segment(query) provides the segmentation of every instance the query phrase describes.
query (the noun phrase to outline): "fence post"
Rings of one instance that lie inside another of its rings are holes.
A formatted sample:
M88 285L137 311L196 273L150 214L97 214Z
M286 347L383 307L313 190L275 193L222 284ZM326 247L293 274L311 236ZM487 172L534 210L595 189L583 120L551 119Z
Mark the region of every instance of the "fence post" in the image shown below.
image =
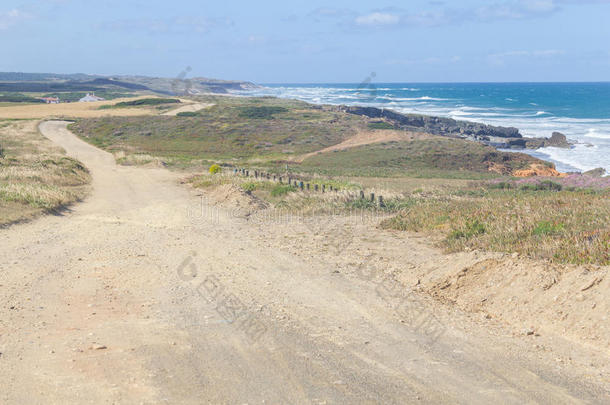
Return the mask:
M360 190L360 199L364 199L365 198L364 191L362 190Z
M310 184L308 183L307 182L306 187L307 191L311 190L310 189Z
M375 194L373 193L371 193L371 202L373 202L374 204L375 200Z
M318 189L318 184L315 184L314 187L314 189L317 193Z
M322 193L326 192L325 191L325 186L323 183L322 188Z
M380 195L379 198L379 207L385 207L384 201L383 200L383 196Z

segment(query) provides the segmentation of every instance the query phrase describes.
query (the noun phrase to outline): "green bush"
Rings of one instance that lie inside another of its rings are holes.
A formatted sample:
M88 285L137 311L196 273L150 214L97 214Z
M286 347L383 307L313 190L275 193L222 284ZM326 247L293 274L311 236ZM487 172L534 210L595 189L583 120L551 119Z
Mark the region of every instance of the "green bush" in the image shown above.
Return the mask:
M556 223L549 221L540 221L535 227L532 231L532 234L537 236L552 235L561 233L564 230L565 226L563 223Z
M561 184L554 182L550 180L544 180L537 184L526 184L521 186L521 190L528 191L561 191L563 187Z
M151 105L170 104L177 103L181 103L180 99L160 98L145 98L141 99L116 103L113 107L127 107L134 106Z
M293 192L297 191L297 187L290 185L276 185L271 191L271 196L273 197L277 197L289 194L291 192Z
M377 122L372 122L368 124L368 127L371 129L395 129L394 126L386 122L382 121L375 121Z
M214 164L210 166L209 171L210 174L216 174L221 172L222 170L222 169L219 165L215 164Z
M184 112L180 112L175 116L182 117L193 117L198 116L198 113L196 112L190 111L186 111Z
M283 113L289 110L283 107L273 106L259 106L253 107L247 106L249 107L239 107L239 116L243 118L266 119L270 119L274 118L273 114Z
M251 193L253 191L257 189L257 184L253 182L245 182L247 183L242 183L240 187L247 193Z
M471 222L467 222L465 227L461 229L456 229L452 231L448 237L448 239L469 239L475 236L484 234L486 232L486 228L484 224L477 220Z

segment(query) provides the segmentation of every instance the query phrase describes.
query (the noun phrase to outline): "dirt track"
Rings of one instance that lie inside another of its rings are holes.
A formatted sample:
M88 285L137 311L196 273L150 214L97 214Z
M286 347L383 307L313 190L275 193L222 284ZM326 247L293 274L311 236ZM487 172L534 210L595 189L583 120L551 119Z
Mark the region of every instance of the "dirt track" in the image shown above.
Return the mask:
M9 404L118 403L469 403L607 403L610 397L607 375L598 375L597 367L587 367L588 356L605 363L608 354L553 337L554 351L535 350L531 340L506 335L503 324L482 324L470 316L414 293L407 298L442 326L439 337L405 318L396 301L390 301L368 273L346 269L342 252L348 242L354 250L367 241L353 241L345 232L363 232L364 224L341 226L342 222L278 224L271 220L254 223L203 203L195 193L178 184L176 175L165 170L115 166L112 156L83 142L66 130L64 121L41 123L41 132L88 166L93 176L93 193L69 212L0 231L0 402ZM402 235L370 236L368 244L409 252L416 265L443 257L422 240ZM564 353L576 360L571 366L556 360ZM229 298L239 310L235 314L221 304ZM298 241L320 241L318 249L309 248ZM461 263L446 262L446 266L463 266L474 257L466 256ZM364 259L353 257L354 267Z

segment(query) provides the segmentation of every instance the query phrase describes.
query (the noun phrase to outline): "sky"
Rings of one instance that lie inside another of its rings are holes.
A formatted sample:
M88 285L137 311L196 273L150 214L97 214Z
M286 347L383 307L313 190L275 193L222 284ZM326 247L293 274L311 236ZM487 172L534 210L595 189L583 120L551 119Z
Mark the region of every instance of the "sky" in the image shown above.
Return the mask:
M360 82L374 72L376 82L502 82L545 81L610 81L610 0L483 0L343 1L222 1L188 0L175 1L139 0L0 0L0 71L106 74L110 75L135 74L175 78L188 67L190 76L253 81L257 83L334 83Z

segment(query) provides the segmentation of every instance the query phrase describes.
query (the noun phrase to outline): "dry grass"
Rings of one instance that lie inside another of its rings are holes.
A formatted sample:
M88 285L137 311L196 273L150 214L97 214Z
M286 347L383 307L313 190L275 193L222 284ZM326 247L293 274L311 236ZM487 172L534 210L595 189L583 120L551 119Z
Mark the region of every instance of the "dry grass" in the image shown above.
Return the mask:
M380 182L365 188L367 198L360 199L361 184L352 183L347 179L341 183L331 181L340 192L300 192L294 187L289 188L272 181L235 176L226 173L222 175L206 175L192 177L191 182L195 187L211 187L231 183L267 202L279 213L308 216L319 214L345 214L357 212L382 222L383 228L424 233L432 237L442 247L451 252L476 249L492 251L515 252L532 258L545 259L559 263L575 263L610 264L610 189L574 189L558 191L517 189L499 189L488 183L448 180L442 184L439 179L417 179L417 183L394 182L390 191ZM384 196L385 206L381 207L369 200L370 193ZM330 183L320 178L306 180L312 184Z
M137 99L146 98L146 96L141 97L117 99L91 103L84 103L76 102L72 103L50 104L38 104L16 105L0 106L0 119L32 119L55 118L91 118L115 116L131 116L154 115L158 115L158 110L151 108L134 108L112 109L98 109L102 106L110 106L119 102L132 101Z
M610 264L610 190L545 191L509 190L482 190L469 192L440 195L413 195L408 198L408 209L383 224L385 228L422 232L443 237L441 245L450 251L475 249L510 252L517 252L532 258L539 258L562 263L592 263L605 265Z
M4 225L33 217L43 212L55 211L80 199L85 195L90 178L88 171L76 160L66 157L62 149L58 148L40 134L37 129L37 121L0 121L0 144L3 149L3 157L0 157L0 225Z

